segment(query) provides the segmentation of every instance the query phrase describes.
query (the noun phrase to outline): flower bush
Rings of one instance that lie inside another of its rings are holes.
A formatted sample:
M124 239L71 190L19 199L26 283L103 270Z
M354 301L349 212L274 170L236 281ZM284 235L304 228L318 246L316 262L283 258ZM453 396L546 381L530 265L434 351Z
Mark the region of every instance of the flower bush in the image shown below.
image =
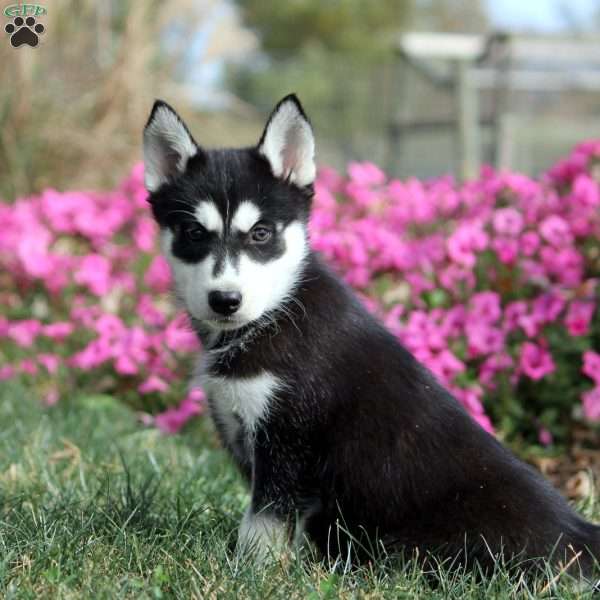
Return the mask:
M600 420L600 341L600 321L596 289L600 266L600 141L585 142L539 179L483 168L479 179L459 185L448 176L425 182L414 179L391 180L373 163L350 163L346 177L326 168L319 173L311 225L312 244L361 295L368 308L453 392L468 411L485 429L538 440L543 444L566 440L574 419ZM47 190L36 196L0 206L0 305L5 316L0 317L0 379L20 376L37 387L44 402L51 405L76 392L110 392L140 410L157 414L144 420L172 433L203 409L202 391L185 389L192 353L199 348L183 314L177 313L169 299L170 275L165 261L156 254L156 227L151 219L142 182L142 168L139 164L117 190L101 194Z

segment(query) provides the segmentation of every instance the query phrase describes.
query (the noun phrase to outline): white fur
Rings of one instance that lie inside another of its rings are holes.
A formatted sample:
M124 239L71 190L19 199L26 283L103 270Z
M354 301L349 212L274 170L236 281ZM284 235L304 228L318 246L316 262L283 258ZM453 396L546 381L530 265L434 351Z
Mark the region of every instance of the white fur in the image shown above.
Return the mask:
M252 260L242 252L237 269L227 260L223 273L214 276L214 258L210 255L202 262L188 265L174 257L171 251L173 235L171 231L165 229L161 235L163 253L171 267L177 294L184 302L189 312L197 319L205 322L212 327L220 329L234 329L259 318L279 305L292 290L296 284L302 263L308 252L305 229L301 222L293 222L284 229L283 234L286 245L286 252L277 259L263 264ZM208 305L208 293L213 290L230 291L239 291L242 295L242 304L229 323L215 322L216 317Z
M224 267L221 273L213 278L211 283L212 289L223 291L239 291L239 283L238 281L239 277L238 270L228 258L225 261Z
M286 524L271 515L260 513L254 514L250 508L244 514L238 533L238 552L251 555L254 561L263 562L269 558L278 558L284 551L287 546L288 530Z
M308 185L314 181L316 172L314 157L315 151L315 145L313 133L310 125L291 99L281 104L268 123L263 142L259 148L259 152L266 157L270 164L273 174L277 177L286 178L300 186Z
M249 201L241 202L234 215L231 222L231 228L246 233L260 220L261 216L260 210L258 208L255 204Z
M223 231L223 220L219 211L213 202L207 201L199 203L195 210L195 214L198 221L206 230L222 235Z
M231 443L236 439L238 431L238 421L235 416L240 418L248 434L252 436L258 424L269 412L276 391L282 388L283 384L277 377L265 371L259 375L249 378L230 378L216 377L206 373L202 375L200 379L206 393L211 400L213 409L217 414L213 415L224 424L227 430L227 437Z
M275 260L264 264L254 261L245 254L241 254L239 265L240 282L244 297L242 307L248 315L253 315L254 320L266 312L276 308L295 287L301 266L308 253L305 230L302 224L297 221L287 226L283 233L286 244L286 250L282 256Z
M173 175L169 170L169 153L175 153L180 157L176 165L177 171L181 172L185 169L188 159L196 154L197 146L176 114L166 106L160 106L154 113L153 118L144 131L144 141L143 145L144 159L144 181L146 189L152 193L168 180L169 175Z

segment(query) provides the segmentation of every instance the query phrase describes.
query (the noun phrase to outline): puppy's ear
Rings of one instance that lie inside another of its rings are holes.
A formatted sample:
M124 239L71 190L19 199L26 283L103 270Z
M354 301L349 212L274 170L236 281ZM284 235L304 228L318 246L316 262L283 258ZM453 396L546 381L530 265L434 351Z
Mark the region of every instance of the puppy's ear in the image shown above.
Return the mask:
M144 180L146 189L150 192L156 191L161 185L185 170L188 160L198 152L199 148L189 132L188 128L171 106L158 99L154 104L143 135L144 171Z
M314 157L315 151L315 144L312 128L297 97L291 94L282 99L275 108L268 121L258 146L259 153L265 157L270 164L273 176L291 181L301 187L314 183L316 170Z

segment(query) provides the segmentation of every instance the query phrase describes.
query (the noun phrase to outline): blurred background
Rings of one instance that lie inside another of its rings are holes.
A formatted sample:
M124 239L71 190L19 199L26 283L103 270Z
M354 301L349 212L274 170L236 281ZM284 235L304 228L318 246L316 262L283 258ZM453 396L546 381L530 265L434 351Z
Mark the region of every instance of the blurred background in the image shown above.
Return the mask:
M370 0L292 0L285 2L258 0L172 0L137 2L124 0L49 0L41 3L48 12L39 18L46 28L38 48L11 46L3 28L11 19L4 15L0 51L0 197L7 200L46 188L107 187L120 180L140 157L141 132L154 98L161 97L174 105L188 122L201 145L255 144L270 110L279 98L293 90L299 94L316 128L319 162L341 168L350 160L372 160L394 175L428 177L451 171L459 177L473 177L484 162L536 175L580 140L600 131L600 0Z

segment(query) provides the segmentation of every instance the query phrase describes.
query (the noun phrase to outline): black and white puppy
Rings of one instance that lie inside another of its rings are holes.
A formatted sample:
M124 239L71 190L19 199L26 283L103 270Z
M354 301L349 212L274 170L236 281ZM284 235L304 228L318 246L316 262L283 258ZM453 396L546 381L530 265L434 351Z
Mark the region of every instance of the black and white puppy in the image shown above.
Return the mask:
M290 95L277 104L256 147L207 151L198 145L181 119L169 105L157 100L144 132L145 181L154 216L160 226L163 251L173 271L176 295L184 305L204 347L199 373L219 435L251 486L251 503L239 529L239 547L263 556L305 535L324 555L346 555L350 546L358 560L377 547L489 566L500 556L565 560L580 552L578 565L588 572L600 554L600 528L583 520L539 474L520 460L470 418L455 398L363 307L353 294L309 248L307 227L315 175L313 131L296 96Z

